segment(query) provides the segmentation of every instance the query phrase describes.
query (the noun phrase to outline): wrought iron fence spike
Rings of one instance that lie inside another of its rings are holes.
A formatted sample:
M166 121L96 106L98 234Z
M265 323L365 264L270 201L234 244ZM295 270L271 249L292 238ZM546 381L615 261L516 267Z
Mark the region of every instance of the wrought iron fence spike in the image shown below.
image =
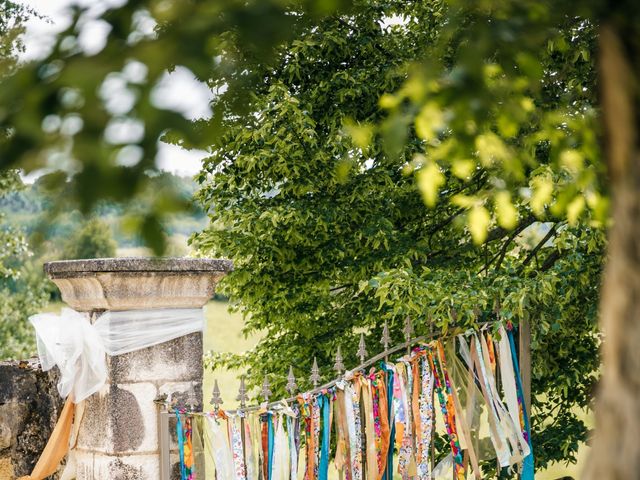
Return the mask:
M406 343L410 342L414 332L413 326L411 318L408 315L405 320L403 331Z
M340 374L345 370L345 366L343 362L343 358L341 352L341 348L342 347L338 346L335 358L335 362L333 367L335 371L339 374Z
M292 366L290 366L289 371L287 378L286 390L292 395L296 392L297 388L296 378L295 377Z
M209 404L213 405L215 410L219 410L221 404L225 403L224 402L221 396L219 387L217 379L215 380L214 381L214 385L212 393L212 397Z
M314 357L314 360L311 373L310 379L313 384L313 385L315 389L318 385L320 381L320 377L319 370L316 357Z
M380 343L382 344L385 351L388 349L391 341L390 336L387 320L384 323L381 340Z
M265 378L263 382L262 387L261 393L266 403L267 402L269 401L269 397L273 394L270 388L270 383L267 376L265 376Z
M357 355L359 358L361 363L364 363L368 354L366 349L366 345L363 332L362 334L361 332Z
M237 397L236 398L240 403L240 407L243 408L246 406L247 396L246 386L245 381L245 376L243 375L240 380L240 384L239 393Z

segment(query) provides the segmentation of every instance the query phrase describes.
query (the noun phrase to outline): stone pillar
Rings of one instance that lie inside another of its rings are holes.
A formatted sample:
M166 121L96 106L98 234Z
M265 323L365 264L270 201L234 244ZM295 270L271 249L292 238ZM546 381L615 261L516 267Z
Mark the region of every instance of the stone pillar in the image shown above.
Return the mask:
M108 358L109 379L103 391L88 398L76 449L77 480L102 479L159 479L158 412L153 400L159 395L166 394L171 398L184 398L194 391L197 408L202 408L202 333L194 333L177 339L142 350ZM94 319L106 311L170 308L201 308L212 298L217 283L232 267L228 261L206 259L164 259L118 258L53 262L45 264L45 271L61 291L63 301L76 310L90 313Z

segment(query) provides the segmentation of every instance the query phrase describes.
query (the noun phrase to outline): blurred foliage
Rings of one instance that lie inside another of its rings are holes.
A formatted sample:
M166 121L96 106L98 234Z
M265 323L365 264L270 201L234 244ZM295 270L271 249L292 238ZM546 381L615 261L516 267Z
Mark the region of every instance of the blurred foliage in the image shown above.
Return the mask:
M224 78L225 92L219 92L230 112L241 114L245 109L246 92L262 79L249 70L230 77L227 72L238 73L243 57L268 58L281 42L292 37L306 23L338 8L346 7L341 0L304 0L283 2L279 0L229 0L210 2L151 0L131 0L123 5L100 12L96 17L88 10L75 8L71 25L56 37L50 53L43 59L26 64L2 80L0 87L0 130L6 138L0 140L0 169L20 168L28 172L44 169L46 185L53 191L66 194L57 196L51 212L52 218L69 208L69 203L87 215L102 201L125 203L144 192L149 182L149 173L158 171L155 161L159 141L163 136L184 146L211 145L223 133L220 127L221 111L214 110L214 121L195 126L179 112L158 106L153 93L167 72L181 65L212 85ZM169 189L140 212L136 227L155 253L161 253L166 245L162 225L167 215L189 208L175 192ZM86 50L82 37L85 26L98 22L108 31L104 47L97 52Z
M191 201L197 185L191 177L181 177L165 172L148 179L148 187L143 194L124 205L104 202L96 206L95 215L108 224L119 248L135 248L144 246L144 241L139 235L136 226L147 205L158 196L162 196L167 189L177 192L183 202L190 205L188 210L167 216L162 226L169 241L168 249L165 253L169 255L177 252L174 244L178 237L184 238L203 228L206 223L206 215ZM74 232L80 228L84 220L83 215L77 210L70 209L59 214L53 222L45 222L57 198L43 184L46 180L38 179L33 183L9 192L0 199L0 211L8 225L21 228L28 236L40 240L34 246L45 254L49 260L63 259L60 247ZM186 247L186 240L181 242Z
M63 259L85 259L115 257L117 245L113 238L109 225L98 218L92 218L83 223L67 241L63 249L62 256Z
M35 343L32 330L27 321L29 315L38 311L46 302L47 295L41 275L34 271L30 259L32 254L23 231L6 223L3 215L0 212L0 359L15 358L25 358L35 352ZM23 48L19 35L23 32L23 23L31 14L29 9L10 1L0 0L0 79L14 70L18 54ZM14 169L0 171L0 199L22 188L22 183L18 172ZM0 143L3 135L0 131Z
M589 16L580 15L580 7L506 0L483 2L454 1L442 3L442 21L437 41L427 45L420 61L406 67L407 79L401 87L381 97L380 104L389 115L372 128L384 139L387 153L393 156L412 132L420 139L421 148L406 165L407 171L414 171L425 203L434 207L446 185L445 176L452 176L471 183L479 171L485 172L486 186L471 194L445 195L446 200L466 211L466 224L476 244L483 243L493 225L512 230L521 219L521 205L541 220L565 218L574 227L582 219L595 226L607 224L608 212L605 166L599 149L594 60L597 26Z
M21 36L25 30L24 25L27 19L38 14L25 5L9 0L0 0L0 77L14 72L17 65L18 55L24 51L24 46Z
M557 30L572 39L560 51L548 44L530 54L543 65L544 88L519 90L490 62L482 61L490 86L482 87L456 67L463 45L480 42L465 30L477 20L469 16L452 24L448 3L358 0L351 14L332 16L309 24L273 58L255 58L241 67L265 79L247 100L248 114L225 116L221 126L225 132L199 178L203 188L197 196L211 217L210 226L192 241L205 254L233 258L235 269L222 281L222 289L246 317L246 333L264 332L257 348L238 356L214 352L207 356L208 367L249 368L251 385L257 388L267 374L275 391L283 395L288 365L292 365L302 388L311 387L308 378L313 358L317 357L326 381L332 377L333 356L340 345L348 366L355 365L359 332L365 332L370 355L378 351L383 322L388 321L394 341L402 341L401 329L406 316L413 317L417 334L476 326L479 319L516 323L526 317L532 325L534 428L537 467L542 468L551 460L575 461L576 446L586 439L587 430L576 409L587 408L598 371L596 309L605 242L601 206L568 215L566 208L555 211L537 190L543 172L555 179L549 195L560 194L570 183L604 199L595 173L601 171L594 130L594 30L589 23L574 17ZM555 171L550 150L568 151L568 166L576 165L579 154L588 179L581 188L571 171ZM552 135L559 124L548 124L554 113L571 109L576 121L560 128L561 148L543 136L532 148L535 134ZM224 105L228 98L215 99L214 109ZM506 116L490 128L490 118ZM575 127L575 143L565 139ZM510 161L513 155L521 159L520 167ZM452 128L470 127L464 134ZM521 117L523 104L530 113Z
M34 271L34 267L30 260L32 254L25 236L21 229L9 226L4 222L4 218L0 214L0 359L15 358L24 358L35 353L35 344L33 332L27 320L29 315L35 313L46 304L47 296L45 283L40 272ZM21 186L19 175L15 171L0 174L0 199L8 192L13 191Z

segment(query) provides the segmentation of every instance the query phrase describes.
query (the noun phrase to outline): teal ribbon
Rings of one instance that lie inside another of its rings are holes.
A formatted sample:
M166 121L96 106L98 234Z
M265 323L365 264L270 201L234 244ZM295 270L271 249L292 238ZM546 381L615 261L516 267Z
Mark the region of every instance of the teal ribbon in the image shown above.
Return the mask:
M382 362L382 367L386 374L387 405L388 419L390 430L390 439L389 448L387 456L387 462L385 470L381 478L383 480L393 480L393 462L395 438L395 422L392 422L393 414L393 398L394 376L393 370L388 368L386 364Z
M268 480L272 480L273 462L274 440L274 436L273 419L271 413L267 413L266 420L268 428L268 460L267 458L268 464Z
M317 399L321 410L322 424L322 432L321 453L318 474L318 480L328 480L329 451L330 433L330 400L325 394L320 394Z
M185 442L184 433L180 416L180 413L176 411L175 413L176 417L176 429L179 451L180 470L181 480L187 480L187 476L185 463L184 458L184 444Z
M508 331L508 335L511 351L512 361L514 366L517 390L518 400L522 407L526 437L526 439L530 449L530 454L524 458L521 476L521 480L534 480L535 476L534 469L534 457L531 436L530 425L524 397L518 361L513 333L512 331Z

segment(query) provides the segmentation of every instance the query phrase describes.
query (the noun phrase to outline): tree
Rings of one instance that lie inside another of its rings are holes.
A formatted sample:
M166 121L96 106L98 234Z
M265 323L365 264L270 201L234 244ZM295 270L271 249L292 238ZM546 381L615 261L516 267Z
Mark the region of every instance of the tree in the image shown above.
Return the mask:
M242 65L266 79L247 106L250 115L227 117L223 125L227 133L206 162L199 197L211 217L210 227L193 240L204 253L232 258L236 269L223 282L224 290L246 315L248 332L261 331L264 337L255 350L243 356L214 355L208 358L214 366L248 366L255 387L267 375L281 394L290 363L300 378L307 378L314 356L328 377L338 345L354 366L359 331L366 331L370 353L376 352L384 320L390 324L393 339L400 341L404 318L413 317L417 334L475 325L481 320L501 319L516 322L524 317L533 321L534 381L534 427L539 467L551 460L573 460L578 443L586 438L587 428L575 414L575 407L587 407L598 370L596 326L597 284L601 269L605 235L585 219L548 218L544 225L537 221L534 206L521 202L506 207L501 222L466 228L466 206L491 193L495 174L489 166L456 167L441 173L435 196L423 189L423 196L434 208L426 209L412 171L429 167L419 155L425 153L424 130L409 128L415 116L403 95L428 83L422 78L409 86L406 66L417 62L446 35L445 4L438 2L364 1L357 1L352 14L335 16L310 24L272 60L249 59ZM551 89L532 93L538 115L543 116L576 100L591 108L592 97L578 92L560 97ZM556 57L545 47L543 55L551 78L562 72L562 82L591 72L592 64L583 60L566 66L564 55ZM519 187L538 174L530 168L519 182L506 183L501 192L515 199ZM591 29L580 32L581 48L594 49ZM438 59L445 63L453 60L440 52ZM481 249L474 244L487 232ZM569 46L565 55L574 55L576 46ZM401 91L395 98L384 93Z
M17 66L18 54L24 51L24 46L21 37L25 30L24 24L28 18L37 15L34 11L24 5L8 0L0 0L0 78L14 72Z
M113 238L110 226L106 223L97 218L92 218L86 222L69 238L63 250L62 255L63 259L85 259L115 257L117 245Z
M605 143L610 177L610 188L613 194L612 228L609 237L608 262L605 272L601 306L601 325L606 338L603 349L604 372L597 403L596 432L593 444L596 455L592 456L587 471L586 479L610 478L615 479L630 478L637 474L640 463L640 448L635 441L638 432L636 419L640 406L638 392L637 345L640 340L640 259L639 255L640 195L640 153L638 145L640 102L640 43L640 7L630 2L613 3L601 25L599 62ZM615 462L611 456L618 453L625 448L625 462Z
M17 358L25 358L35 353L35 343L32 330L27 321L28 316L35 313L46 304L47 297L44 283L41 276L35 275L30 266L29 259L32 254L22 231L0 223L0 359ZM0 175L0 197L20 187L21 183L18 174L14 172Z

